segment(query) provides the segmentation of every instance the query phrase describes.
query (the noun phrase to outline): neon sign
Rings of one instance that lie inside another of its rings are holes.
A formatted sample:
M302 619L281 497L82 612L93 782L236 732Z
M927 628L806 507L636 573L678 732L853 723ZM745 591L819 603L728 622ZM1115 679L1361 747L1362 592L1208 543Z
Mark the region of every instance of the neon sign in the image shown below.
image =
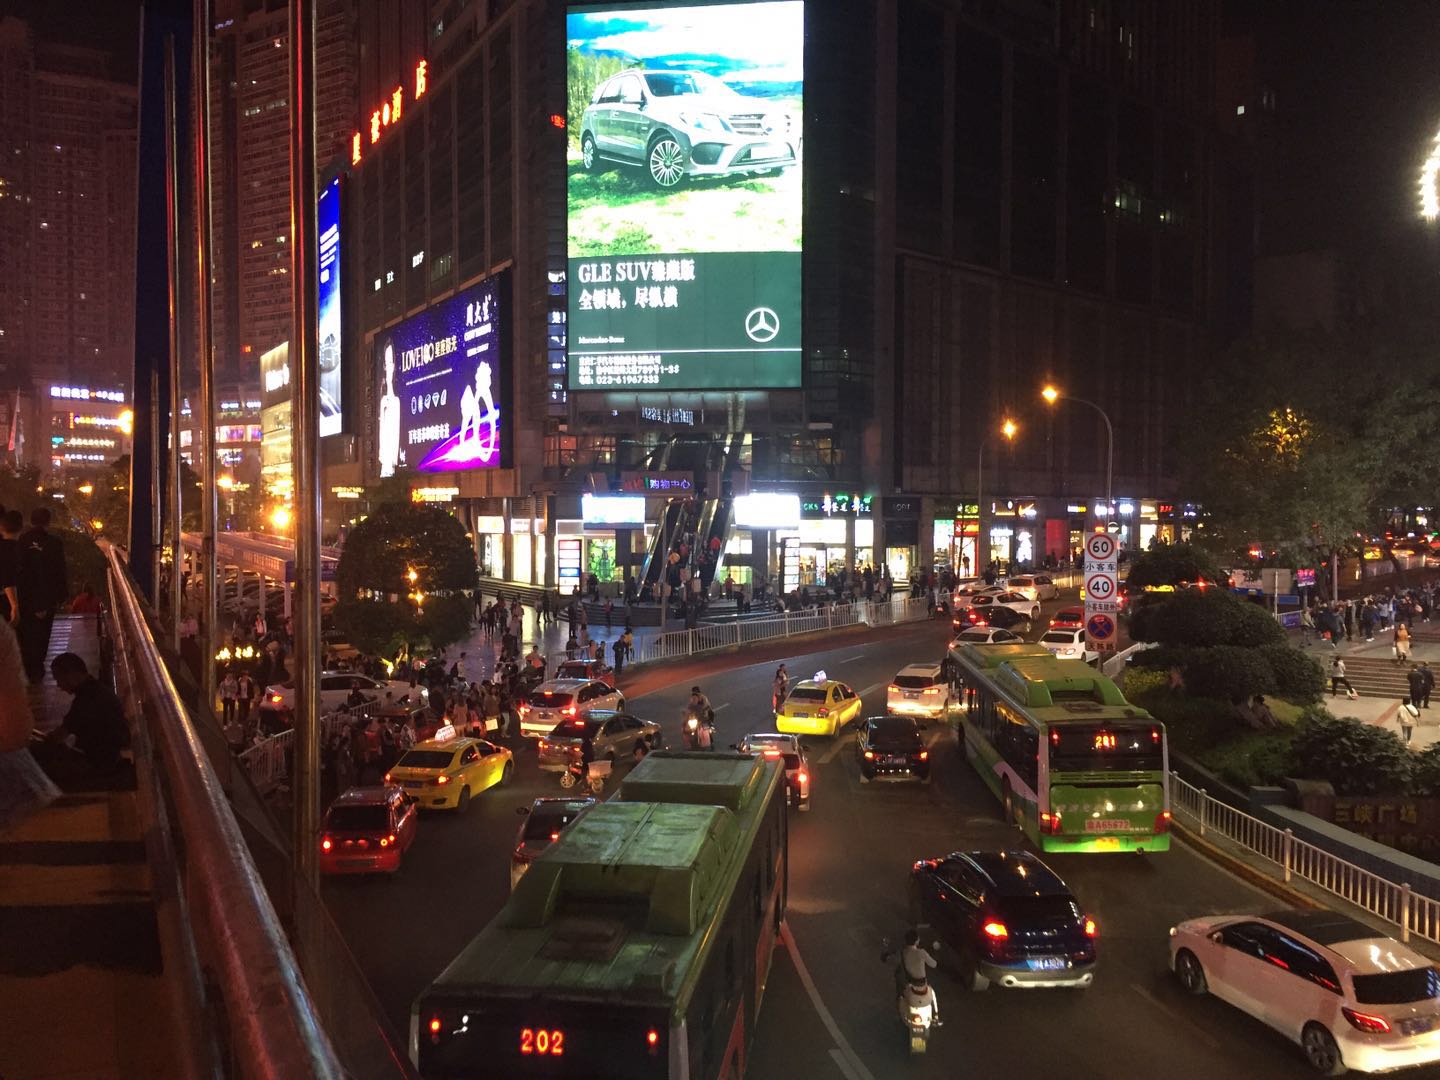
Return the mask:
M560 1056L564 1055L564 1031L556 1030L522 1028L520 1035L520 1053L524 1055L539 1054L537 1055Z
M379 142L385 130L402 119L405 101L404 88L402 84L396 86L384 101L368 115L368 142L373 146ZM428 88L428 61L423 59L417 63L414 73L413 92L410 100L414 102L423 97ZM351 164L358 164L362 159L364 147L364 133L355 130L351 137Z

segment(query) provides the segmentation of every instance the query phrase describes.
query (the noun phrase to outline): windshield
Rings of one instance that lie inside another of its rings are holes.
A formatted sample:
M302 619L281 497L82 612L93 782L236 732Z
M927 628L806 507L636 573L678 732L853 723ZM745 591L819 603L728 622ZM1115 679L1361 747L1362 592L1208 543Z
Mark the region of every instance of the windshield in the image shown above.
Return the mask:
M823 702L827 697L827 691L821 688L809 687L799 687L790 692L787 700L792 701Z
M561 708L571 704L573 695L567 692L549 692L535 691L530 694L527 700L530 706L542 708Z
M933 676L903 675L897 675L893 681L894 685L906 689L922 689L936 685L939 681L937 677Z
M442 769L448 766L453 756L453 751L423 750L411 750L404 754L397 763L396 768L407 769Z
M1158 725L1119 724L1111 725L1086 724L1074 725L1066 723L1051 726L1049 736L1050 771L1054 773L1073 771L1160 771L1163 767L1163 729Z
M708 75L697 73L673 72L669 73L653 73L645 76L646 83L652 95L656 97L667 97L704 94L709 95L734 95L734 91L726 84Z
M388 807L381 805L350 805L332 807L327 814L326 829L334 831L345 832L388 833L390 825Z
M918 742L920 737L918 729L914 721L905 718L895 717L887 717L872 722L870 741L884 740L891 741L905 740Z
M1440 973L1434 966L1406 971L1352 976L1356 1000L1359 1004L1384 1005L1395 1005L1440 998Z

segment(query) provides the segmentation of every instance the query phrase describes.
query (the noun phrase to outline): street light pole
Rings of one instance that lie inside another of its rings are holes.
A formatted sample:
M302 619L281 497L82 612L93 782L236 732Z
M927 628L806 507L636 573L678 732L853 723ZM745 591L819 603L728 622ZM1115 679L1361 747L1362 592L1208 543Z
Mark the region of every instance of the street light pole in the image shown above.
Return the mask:
M1113 504L1113 425L1105 410L1092 401L1061 392L1052 385L1047 385L1042 391L1041 395L1050 405L1061 399L1085 405L1096 411L1104 422L1107 434L1107 456L1105 490L1105 528L1108 533L1110 515Z
M978 576L984 573L984 566L989 564L982 564L982 554L988 558L988 546L984 529L983 468L984 451L994 432L985 432L981 436L977 458L977 522L976 559L975 570ZM1008 417L1002 424L999 432L1008 440L1013 440L1018 430L1018 425Z

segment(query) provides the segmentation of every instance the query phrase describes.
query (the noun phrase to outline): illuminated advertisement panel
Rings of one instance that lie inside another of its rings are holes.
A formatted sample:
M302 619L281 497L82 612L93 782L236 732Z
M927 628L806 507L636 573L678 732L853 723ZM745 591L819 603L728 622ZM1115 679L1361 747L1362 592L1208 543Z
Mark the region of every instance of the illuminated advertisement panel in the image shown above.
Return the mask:
M479 283L376 336L374 357L379 379L377 418L377 456L381 478L408 468L424 473L508 466L509 381L508 344L508 278L502 274Z
M319 196L317 214L318 252L318 284L317 288L319 392L319 433L321 437L340 433L343 428L343 389L340 233L340 177L335 177L323 188Z
M637 390L780 388L801 386L801 301L804 0L745 0L734 3L578 5L567 13L568 386L573 390Z

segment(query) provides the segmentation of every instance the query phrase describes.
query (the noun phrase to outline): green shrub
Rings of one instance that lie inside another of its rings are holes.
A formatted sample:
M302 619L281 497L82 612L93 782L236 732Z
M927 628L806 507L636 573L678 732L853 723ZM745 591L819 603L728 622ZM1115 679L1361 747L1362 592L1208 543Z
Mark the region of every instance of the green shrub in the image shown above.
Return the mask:
M1208 553L1188 543L1165 544L1157 542L1153 547L1135 557L1128 576L1132 588L1154 585L1176 585L1203 580L1223 583L1224 577L1218 565Z
M1286 642L1284 632L1272 616L1262 608L1245 602L1220 589L1187 589L1140 606L1131 617L1129 627L1132 639L1166 645L1256 647Z
M1411 793L1420 796L1433 796L1440 795L1440 743L1434 743L1412 757Z
M1168 683L1168 675L1166 671L1132 665L1125 670L1123 677L1123 692L1128 700L1138 703L1139 698L1155 691L1165 689Z
M1155 669L1167 672L1173 667L1184 668L1193 656L1194 649L1188 646L1159 645L1133 654L1129 662L1129 668Z
M1258 652L1269 666L1273 674L1277 693L1288 699L1307 704L1319 701L1323 692L1325 683L1325 673L1319 661L1312 656L1286 644L1274 644L1261 647Z
M1228 702L1190 696L1161 687L1137 695L1127 695L1133 703L1149 712L1165 725L1170 746L1174 750L1193 755L1218 744L1235 733L1238 722L1232 713Z
M1413 766L1412 756L1395 733L1351 718L1336 718L1321 707L1313 707L1303 714L1292 746L1296 775L1302 778L1329 781L1338 794L1350 796L1378 794L1403 794L1409 790Z
M1216 646L1193 650L1193 656L1183 668L1186 689L1191 695L1229 702L1239 698L1249 699L1256 694L1272 695L1277 692L1276 678L1266 658L1259 650L1235 646Z

